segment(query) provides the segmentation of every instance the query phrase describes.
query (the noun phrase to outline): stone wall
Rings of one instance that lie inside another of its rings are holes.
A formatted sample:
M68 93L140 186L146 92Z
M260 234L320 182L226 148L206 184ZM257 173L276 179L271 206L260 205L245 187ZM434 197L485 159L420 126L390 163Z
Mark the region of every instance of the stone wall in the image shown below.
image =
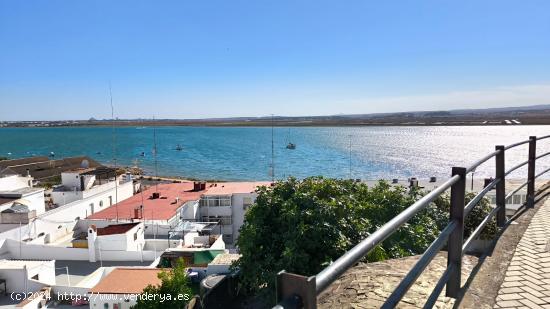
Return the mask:
M330 309L339 308L379 308L421 256L413 256L408 258L395 259L373 263L361 263L352 268L325 290L318 298L318 307ZM441 252L434 259L400 302L397 308L422 308L447 265L446 252ZM463 256L463 273L462 280L464 285L468 276L477 263L477 258L473 256ZM453 308L454 299L445 297L443 290L435 307L440 308Z

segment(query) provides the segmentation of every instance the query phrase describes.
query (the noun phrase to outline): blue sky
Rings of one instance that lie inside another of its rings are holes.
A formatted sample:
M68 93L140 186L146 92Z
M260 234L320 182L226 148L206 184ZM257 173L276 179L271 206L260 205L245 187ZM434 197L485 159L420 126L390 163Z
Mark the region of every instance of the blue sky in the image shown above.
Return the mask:
M443 1L289 1L36 1L0 0L0 120L79 119L110 117L108 84L112 83L116 114L119 118L188 118L278 115L319 115L550 104L550 1Z

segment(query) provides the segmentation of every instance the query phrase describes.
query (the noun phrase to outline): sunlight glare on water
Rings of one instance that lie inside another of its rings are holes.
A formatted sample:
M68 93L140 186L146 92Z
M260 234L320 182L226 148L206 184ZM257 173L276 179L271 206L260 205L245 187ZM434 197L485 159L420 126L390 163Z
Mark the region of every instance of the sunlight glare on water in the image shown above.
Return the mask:
M386 179L412 177L427 178L431 176L448 177L452 166L467 166L492 151L497 144L507 145L526 139L531 135L541 136L550 134L550 126L459 126L439 127L307 127L275 128L275 173L277 178L295 176L300 178L316 175L343 178L349 178L351 160L351 178L370 179ZM204 179L233 180L268 180L271 157L271 127L157 127L157 134L159 174ZM86 155L106 164L112 163L112 130L106 127L83 128L0 128L0 156L8 156L12 158L54 153L59 157ZM150 174L154 174L153 145L153 128L120 127L116 129L117 157L119 164L132 167L136 162ZM506 161L508 168L527 159L527 145L506 152ZM494 158L476 170L476 177L493 176ZM539 154L550 151L550 139L539 142L537 150ZM550 167L550 156L537 163L537 171ZM525 177L525 168L514 173L511 178ZM289 140L297 145L296 150L289 150L285 147ZM176 151L177 145L182 145L183 151ZM139 156L144 151L145 157Z

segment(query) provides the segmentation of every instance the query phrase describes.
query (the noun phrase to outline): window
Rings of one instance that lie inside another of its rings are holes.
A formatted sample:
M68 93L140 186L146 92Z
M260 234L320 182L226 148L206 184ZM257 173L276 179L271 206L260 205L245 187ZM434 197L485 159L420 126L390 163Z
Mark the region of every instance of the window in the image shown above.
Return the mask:
M30 278L34 280L39 280L39 274L37 274L33 276Z
M515 194L517 195L513 195L513 204L521 204L521 195L519 195Z
M112 196L107 197L109 198L109 206L112 206L113 204Z
M232 223L232 217L230 216L203 216L202 219L203 221L208 222L220 222L221 225L231 225Z
M134 241L137 240L138 236L137 237L137 233L134 233Z
M243 197L243 209L247 209L253 204L252 197Z
M199 202L200 207L201 206L213 207L226 206L231 206L231 196L203 196Z
M103 305L104 309L109 309L109 304L108 303L104 303L104 307Z
M222 235L224 242L229 243L233 243L233 235L231 234L223 234L223 237Z
M492 196L491 199L491 204L497 205L496 204L496 196Z
M99 205L100 208L103 207L103 201L101 201L100 200Z

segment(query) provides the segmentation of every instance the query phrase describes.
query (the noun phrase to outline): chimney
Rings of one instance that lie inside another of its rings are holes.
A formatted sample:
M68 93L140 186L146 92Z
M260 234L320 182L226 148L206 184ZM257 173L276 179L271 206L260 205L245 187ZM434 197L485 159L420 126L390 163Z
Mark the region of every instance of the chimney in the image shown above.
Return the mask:
M132 218L137 219L141 219L141 217L140 208L134 208L134 217Z
M490 178L485 178L484 181L484 188L488 186L494 179L492 177ZM493 187L494 188L490 190L492 190L496 189Z
M95 247L97 235L97 229L95 225L90 225L88 229L88 233L87 237L88 247L89 261L92 262L96 262L96 252Z

